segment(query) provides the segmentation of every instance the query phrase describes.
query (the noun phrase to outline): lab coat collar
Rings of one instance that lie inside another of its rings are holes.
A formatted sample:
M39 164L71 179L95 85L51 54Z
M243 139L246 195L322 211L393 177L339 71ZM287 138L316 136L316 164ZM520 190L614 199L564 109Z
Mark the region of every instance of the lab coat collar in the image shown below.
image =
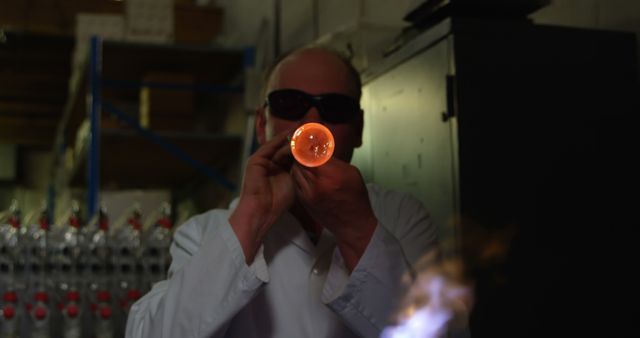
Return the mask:
M310 256L317 257L323 254L324 252L335 244L335 239L332 233L325 228L321 232L317 245L312 243L303 227L295 217L289 212L285 212L272 228L280 236L287 239L297 247L305 252Z
M280 217L272 227L271 232L276 233L278 237L284 238L309 255L316 258L326 253L330 249L335 246L335 239L333 234L325 228L321 232L317 245L312 243L303 227L297 219L291 213L287 211ZM235 198L229 205L229 209L232 210L238 205L239 198Z

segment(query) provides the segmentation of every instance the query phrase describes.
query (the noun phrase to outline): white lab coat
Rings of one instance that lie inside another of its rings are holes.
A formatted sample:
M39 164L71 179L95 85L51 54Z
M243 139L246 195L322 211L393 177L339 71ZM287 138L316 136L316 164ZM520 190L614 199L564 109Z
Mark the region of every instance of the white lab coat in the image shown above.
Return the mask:
M217 209L191 218L176 231L171 249L173 261L169 271L169 278L155 285L152 290L132 306L126 328L126 337L287 337L377 337L390 319L401 291L400 283L401 275L409 270L408 262L415 262L428 250L436 246L436 229L424 207L414 198L406 194L384 190L374 185L368 185L370 201L379 222L367 249L350 276L330 232L324 229L318 244L314 246L303 229L292 215L286 213L273 226L251 265L247 266L239 243L228 221L230 211Z

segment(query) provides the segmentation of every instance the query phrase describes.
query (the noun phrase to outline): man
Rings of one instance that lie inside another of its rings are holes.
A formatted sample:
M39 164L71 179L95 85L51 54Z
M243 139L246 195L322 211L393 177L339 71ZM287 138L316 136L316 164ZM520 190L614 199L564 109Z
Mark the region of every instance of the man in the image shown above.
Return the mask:
M127 324L127 337L349 337L355 336L377 337L390 318L399 292L400 278L420 256L435 245L435 230L425 209L414 199L406 195L365 185L358 169L349 164L354 148L360 146L363 124L363 111L359 108L360 81L357 73L350 64L333 52L318 48L307 48L293 52L280 61L271 72L266 84L267 102L257 110L256 131L260 147L247 163L240 198L227 210L214 210L190 219L176 232L171 250L173 260L168 280L159 283L132 307ZM334 157L321 167L307 168L293 161L287 140L295 128L306 122L321 122L330 129L335 139Z

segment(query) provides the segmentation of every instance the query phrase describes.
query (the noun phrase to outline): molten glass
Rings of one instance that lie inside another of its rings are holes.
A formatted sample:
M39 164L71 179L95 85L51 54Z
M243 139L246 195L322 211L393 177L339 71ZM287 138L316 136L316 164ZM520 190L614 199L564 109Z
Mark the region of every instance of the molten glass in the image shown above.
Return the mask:
M335 144L333 136L328 128L321 124L317 123L307 123L297 128L293 135L290 144L294 158L301 164L308 167L316 167L324 164L330 159L333 153Z

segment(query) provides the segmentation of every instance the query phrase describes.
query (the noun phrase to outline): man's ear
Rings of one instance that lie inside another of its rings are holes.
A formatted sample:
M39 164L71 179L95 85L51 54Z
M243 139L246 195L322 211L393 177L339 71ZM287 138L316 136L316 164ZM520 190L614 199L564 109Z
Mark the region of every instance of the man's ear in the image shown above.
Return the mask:
M264 144L266 141L266 116L265 107L261 106L256 109L255 127L257 140L260 145Z
M359 148L362 144L362 140L364 124L364 112L361 108L358 115L358 116L354 124L355 131L354 148Z

